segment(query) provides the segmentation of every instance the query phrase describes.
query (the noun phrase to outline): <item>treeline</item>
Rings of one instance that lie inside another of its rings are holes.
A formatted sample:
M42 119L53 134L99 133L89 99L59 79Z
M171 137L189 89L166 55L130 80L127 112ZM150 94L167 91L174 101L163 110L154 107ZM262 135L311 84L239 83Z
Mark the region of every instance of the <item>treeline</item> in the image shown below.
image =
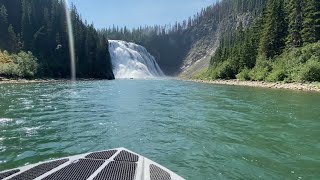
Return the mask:
M197 41L206 36L214 33L218 28L219 24L227 18L236 18L236 15L250 12L254 14L260 14L265 4L266 0L224 0L219 2L217 2L203 9L198 13L181 22L177 22L173 24L149 26L135 28L131 30L125 27L120 27L114 26L100 30L101 33L105 35L109 39L118 39L137 43L146 47L149 52L153 55L164 72L168 75L174 75L179 74L181 65L192 47Z
M238 26L236 31L232 31L224 34L219 47L212 58L208 71L201 73L197 78L224 79L234 79L236 78L245 80L283 81L287 82L320 81L320 0L268 0L265 8L262 14L256 18L254 23L249 27L245 27L241 24Z
M267 0L222 0L221 2L217 2L210 6L204 8L198 13L181 22L176 22L173 24L147 26L135 28L131 30L126 27L120 27L113 25L112 27L106 28L101 29L100 31L110 38L139 41L144 38L148 36L162 36L168 34L173 34L189 30L192 28L200 28L199 25L205 23L209 21L212 23L211 26L217 26L226 16L230 16L236 14L241 14L247 12L252 12L256 14L260 14Z
M66 17L65 5L64 1L58 0L0 0L0 50L5 50L8 52L2 52L3 57L23 56L25 60L24 63L28 63L32 64L36 62L35 68L32 68L33 73L22 74L17 72L23 72L22 67L12 58L5 58L8 60L0 62L0 75L15 77L26 77L31 78L36 76L39 77L65 78L70 77L70 63ZM77 77L84 78L99 78L114 79L113 75L107 40L104 36L98 33L93 26L83 22L75 7L70 8L72 20L75 42L76 59ZM8 74L8 67L15 67L18 71L11 71L11 74Z

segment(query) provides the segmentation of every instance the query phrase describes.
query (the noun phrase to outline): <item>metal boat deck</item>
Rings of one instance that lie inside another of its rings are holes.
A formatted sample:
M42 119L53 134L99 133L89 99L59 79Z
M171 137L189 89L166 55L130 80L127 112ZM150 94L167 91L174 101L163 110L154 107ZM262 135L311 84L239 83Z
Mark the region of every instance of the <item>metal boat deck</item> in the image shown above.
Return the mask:
M83 154L54 160L35 164L1 172L0 173L0 179L7 180L85 180L183 180L183 178L166 168L142 156L124 148L114 149Z

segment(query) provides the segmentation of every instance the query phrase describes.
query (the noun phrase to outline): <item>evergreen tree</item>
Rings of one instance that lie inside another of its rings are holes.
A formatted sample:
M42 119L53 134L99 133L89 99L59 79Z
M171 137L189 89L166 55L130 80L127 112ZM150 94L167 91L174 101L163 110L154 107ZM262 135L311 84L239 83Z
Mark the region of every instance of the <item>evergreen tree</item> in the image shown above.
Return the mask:
M6 44L4 43L7 41L8 31L8 16L6 7L3 4L0 8L0 37L1 37L5 40L1 41L0 42L0 48L3 49L4 49Z
M316 40L319 41L320 39L320 0L315 0L315 4L316 10L314 18L315 16L315 26L316 36Z
M301 33L303 41L303 42L308 43L313 43L317 41L317 34L316 29L319 29L316 26L319 20L318 18L317 20L317 16L319 12L317 12L317 3L320 1L316 0L304 0L302 4L303 20L303 27Z
M13 26L10 24L8 28L8 36L9 34L8 39L9 41L7 43L8 47L8 51L13 52L17 52L19 49L19 41L17 36L15 32L14 31Z
M9 22L6 21L8 21L7 17L8 18L7 10L5 6L3 4L0 8L0 19L1 25L5 25Z
M298 47L302 46L303 42L302 43L302 38L300 33L302 29L302 0L289 0L289 2L287 8L288 12L288 16L289 24L288 29L287 46L290 47Z
M280 54L284 48L285 44L285 41L287 33L287 23L285 19L285 16L283 4L283 0L268 0L267 9L266 9L264 29L263 28L262 38L260 46L260 52L268 59Z

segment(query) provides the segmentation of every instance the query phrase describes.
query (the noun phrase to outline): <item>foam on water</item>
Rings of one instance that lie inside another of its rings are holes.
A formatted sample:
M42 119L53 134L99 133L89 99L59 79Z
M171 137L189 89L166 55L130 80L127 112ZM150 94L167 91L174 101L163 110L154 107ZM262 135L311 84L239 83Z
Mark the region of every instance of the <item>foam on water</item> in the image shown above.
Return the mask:
M27 136L31 136L36 135L41 128L40 126L36 127L26 127L22 128L22 130L25 134Z
M0 118L0 124L9 122L13 121L13 119L5 118Z
M163 77L164 74L155 60L155 58L143 47L139 45L132 43L123 41L115 40L109 40L109 47L115 78L119 79L128 78L148 78Z

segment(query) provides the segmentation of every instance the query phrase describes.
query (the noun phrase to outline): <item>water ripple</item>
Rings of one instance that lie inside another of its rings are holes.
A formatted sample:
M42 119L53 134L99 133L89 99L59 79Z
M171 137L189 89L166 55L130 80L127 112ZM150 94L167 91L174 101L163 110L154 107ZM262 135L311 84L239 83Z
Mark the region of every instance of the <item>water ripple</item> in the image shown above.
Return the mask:
M171 80L122 80L120 81L95 81L79 82L75 84L63 83L42 84L0 85L0 170L48 159L48 157L56 158L80 153L117 147L126 147L142 154L162 164L188 179L300 179L320 179L320 174L316 168L320 166L319 150L320 144L318 140L320 127L319 120L320 114L318 110L320 99L318 94L289 91L273 90L201 84Z

